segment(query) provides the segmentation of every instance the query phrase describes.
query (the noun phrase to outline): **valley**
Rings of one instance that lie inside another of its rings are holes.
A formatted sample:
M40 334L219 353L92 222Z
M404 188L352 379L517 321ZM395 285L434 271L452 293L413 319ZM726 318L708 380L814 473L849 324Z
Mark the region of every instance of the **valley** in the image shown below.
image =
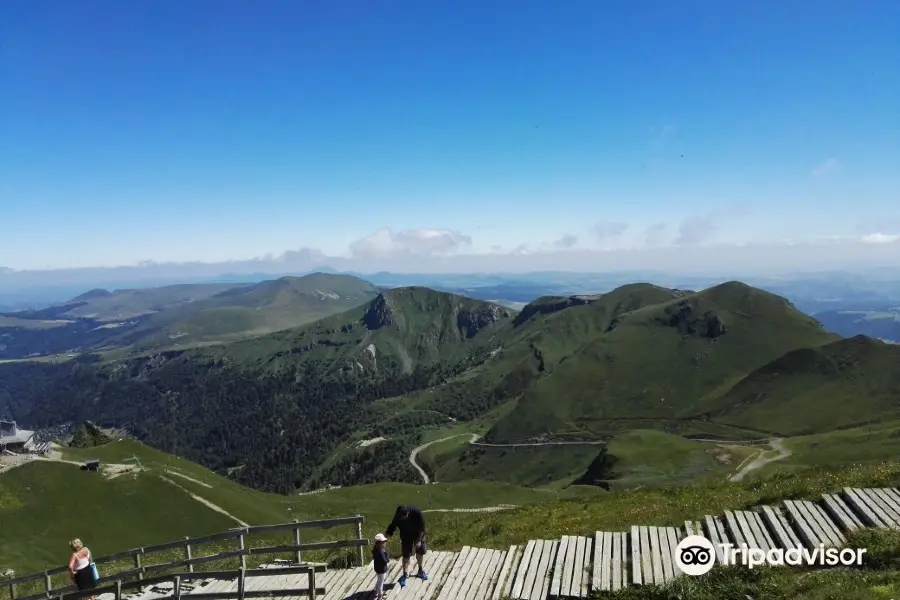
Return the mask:
M55 561L58 531L79 528L76 517L50 527L41 524L70 489L79 489L106 518L91 542L109 552L230 527L365 514L370 532L384 526L398 502L413 502L427 513L436 530L431 543L446 550L473 543L516 544L547 528L561 535L628 522L671 522L738 505L833 491L844 485L878 486L900 484L900 424L898 346L861 336L841 338L779 296L736 281L696 292L630 283L603 294L537 298L520 309L417 286L378 290L352 308L278 331L192 348L170 348L124 355L90 351L63 362L19 361L0 364L0 414L39 431L57 431L84 422L47 457L10 465L0 475L0 510L17 523L0 538L0 564L38 570ZM142 518L155 498L179 519ZM36 535L34 548L23 555L5 540ZM98 458L100 475L79 471L79 463Z

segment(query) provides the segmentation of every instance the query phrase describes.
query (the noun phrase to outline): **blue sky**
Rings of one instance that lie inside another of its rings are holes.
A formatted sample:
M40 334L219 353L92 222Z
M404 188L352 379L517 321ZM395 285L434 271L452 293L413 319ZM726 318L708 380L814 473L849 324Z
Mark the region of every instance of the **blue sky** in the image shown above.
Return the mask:
M900 255L900 163L900 2L743 2L463 1L244 2L235 0L5 1L0 15L0 265L20 269L123 265L145 260L222 262L308 248L307 255L356 261L372 268L390 268L410 257L482 256L483 269L492 269L491 256L549 254L565 267L567 252L639 251L648 259L672 246L843 241L878 242L880 257Z

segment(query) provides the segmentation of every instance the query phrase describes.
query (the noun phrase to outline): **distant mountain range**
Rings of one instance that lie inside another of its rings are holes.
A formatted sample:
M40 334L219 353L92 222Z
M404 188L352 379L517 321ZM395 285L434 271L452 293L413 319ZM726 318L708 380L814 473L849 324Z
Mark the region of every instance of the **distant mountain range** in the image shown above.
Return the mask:
M197 318L217 335L259 325L246 311L279 315L263 319L270 326L303 307L298 320L345 302L357 305L296 327L214 346L156 352L129 358L95 354L57 363L25 362L0 365L0 412L36 428L89 420L100 426L126 429L160 449L182 455L258 488L283 491L391 480L418 481L407 457L425 432L477 424L489 444L540 444L547 441L603 440L634 429L653 429L686 436L740 439L811 434L899 418L900 348L862 336L842 340L780 296L734 281L696 292L640 283L621 286L605 294L541 297L518 311L493 303L418 286L381 290L359 279L329 274L218 290L207 289L207 298L186 303L207 307L159 327L170 333ZM523 484L545 480L549 472L576 479L599 457L597 448L546 447L535 464L544 475L523 466L515 452L462 444L430 459L430 467L445 480L498 479ZM120 304L109 305L116 292L93 291L65 311L123 310ZM173 307L141 318L151 319L186 310L183 293L166 296ZM129 310L148 306L126 293ZM360 442L376 440L375 452Z

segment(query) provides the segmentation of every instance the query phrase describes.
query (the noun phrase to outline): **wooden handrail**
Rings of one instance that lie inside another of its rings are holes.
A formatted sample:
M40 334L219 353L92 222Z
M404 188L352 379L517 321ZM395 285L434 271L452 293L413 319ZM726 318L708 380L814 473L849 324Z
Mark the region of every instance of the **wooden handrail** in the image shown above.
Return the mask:
M363 515L302 522L297 520L287 523L235 528L227 531L139 548L97 558L95 562L102 573L103 565L130 558L134 561L134 568L104 576L104 580L138 576L138 584L146 585L148 580L142 577L146 574L167 569L185 567L192 573L195 565L231 558L240 558L242 567L246 568L246 555L293 553L297 563L301 562L302 552L342 548L356 548L359 564L364 565L363 549L370 542L362 536L362 523L366 520ZM11 599L51 598L75 586L52 588L52 576L68 572L67 566L51 569L3 581L1 585L8 586ZM356 538L333 541L300 543L300 530L314 528L326 528L356 524ZM294 531L294 544L253 548L246 545L245 537L282 531ZM193 556L197 545L235 538L237 542L237 549L206 556ZM144 566L140 558L151 554L179 548L184 548L184 559L161 564ZM16 585L42 579L45 591L37 596L16 597ZM209 577L201 571L199 575ZM165 580L171 579L166 575Z
M308 595L314 600L318 594L325 594L324 588L316 587L316 573L326 572L327 568L323 565L302 565L304 566L275 569L241 569L229 571L191 572L169 574L140 581L124 582L118 577L113 584L88 590L57 594L49 597L57 600L76 600L106 593L114 593L116 600L121 600L124 591L169 582L173 582L173 594L164 598L180 598L181 582L197 579L238 579L238 590L233 592L199 593L189 595L200 600L220 600L254 598L277 596L291 596ZM309 589L298 588L258 591L246 591L245 581L247 577L297 575L308 574ZM21 600L36 600L49 598L45 595L35 595L21 598Z

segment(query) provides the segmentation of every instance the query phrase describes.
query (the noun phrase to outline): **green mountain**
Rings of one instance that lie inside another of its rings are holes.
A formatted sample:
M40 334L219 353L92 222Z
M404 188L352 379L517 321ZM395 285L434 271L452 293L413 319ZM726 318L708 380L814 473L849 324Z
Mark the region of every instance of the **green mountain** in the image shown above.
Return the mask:
M516 409L499 422L487 436L492 441L506 442L559 434L591 438L625 428L662 426L675 431L691 427L691 421L704 421L705 414L719 406L720 395L749 373L791 350L823 344L838 338L824 331L819 323L796 310L786 299L733 281L696 293L673 292L678 296L661 302L634 302L600 325L591 340L567 355L519 399Z
M298 327L227 344L107 362L86 357L64 364L0 365L0 410L33 427L90 420L102 427L122 427L162 450L185 456L239 481L266 490L285 492L331 485L423 480L409 458L414 446L453 435L452 445L425 451L423 462L432 474L451 479L489 478L514 483L563 486L576 480L599 480L587 472L607 471L600 441L626 439L618 448L638 447L633 439L661 440L698 464L713 464L665 437L623 435L632 430L655 430L687 437L745 439L797 433L821 433L879 418L897 418L898 379L884 373L895 359L896 347L868 341L842 341L781 297L734 281L698 292L667 289L645 284L626 285L603 295L541 298L517 312L495 304L415 286L382 292L361 306ZM303 295L287 280L228 292L229 303L258 293L270 307ZM849 409L849 399L864 397L865 414ZM469 444L470 432L485 436L477 445ZM670 468L682 478L692 469ZM639 458L621 475L631 477ZM576 447L557 443L591 441Z
M118 356L168 348L181 348L239 340L301 325L365 304L379 293L379 288L361 279L345 275L315 273L301 277L287 277L255 284L210 284L180 285L134 290L92 290L63 305L36 311L0 316L0 358L23 358L28 356L91 351L116 351Z

